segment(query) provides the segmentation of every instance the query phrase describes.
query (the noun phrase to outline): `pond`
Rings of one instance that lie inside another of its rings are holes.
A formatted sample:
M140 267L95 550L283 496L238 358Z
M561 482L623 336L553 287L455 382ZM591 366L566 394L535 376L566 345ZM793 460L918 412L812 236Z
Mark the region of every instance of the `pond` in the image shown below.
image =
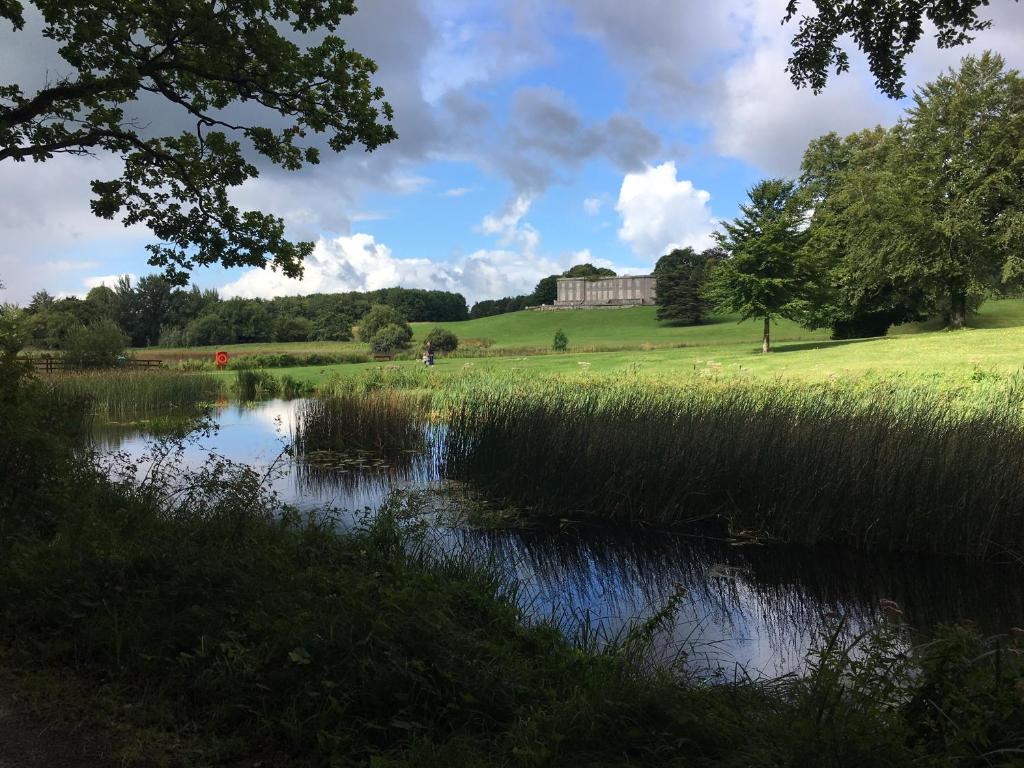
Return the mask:
M1015 565L902 555L866 555L845 549L735 543L649 530L587 529L571 526L551 531L497 531L436 524L431 539L439 548L458 549L495 564L520 585L515 595L529 618L555 620L565 631L600 645L613 640L675 599L676 615L656 635L652 657L661 663L684 658L687 669L699 674L774 676L802 669L808 649L842 618L847 633L856 633L883 621L900 621L923 631L939 623L974 621L984 632L1005 632L1024 623L1024 570ZM207 461L211 452L257 468L277 467L268 479L281 500L304 509L330 507L347 511L342 524L351 523L363 510L379 508L396 490L423 494L431 507L455 510L469 503L469 488L445 481L439 470L439 442L444 440L444 428L430 428L424 450L384 456L365 451L311 464L291 457L284 452L295 432L298 401L219 405L211 414L217 429L189 440L182 461L196 467ZM151 439L140 428L111 425L96 430L97 445L104 451L120 451L137 458L145 454ZM439 519L459 519L457 513Z

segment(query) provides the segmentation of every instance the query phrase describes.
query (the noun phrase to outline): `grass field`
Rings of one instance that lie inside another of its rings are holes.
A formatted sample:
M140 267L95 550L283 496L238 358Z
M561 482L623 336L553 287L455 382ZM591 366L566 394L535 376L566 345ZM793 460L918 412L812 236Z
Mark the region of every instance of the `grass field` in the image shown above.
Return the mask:
M830 342L825 331L808 331L784 320L773 327L774 351L768 355L760 355L758 322L739 323L726 319L696 327L659 327L650 308L581 312L522 312L467 322L444 324L462 338L494 338L493 349L535 348L540 351L558 326L565 330L571 343L569 352L467 358L437 358L437 370L444 374L468 369L501 371L526 368L539 374L598 373L635 373L642 376L668 377L700 375L781 377L808 380L899 373L969 378L1024 369L1024 300L1007 300L987 303L974 319L973 327L956 333L935 329L936 324L902 326L884 338ZM381 363L281 368L274 372L318 384L333 375L356 375ZM630 347L608 352L581 351L600 346ZM385 364L411 368L421 364L416 361L398 361ZM420 324L415 327L420 338L433 324ZM281 351L292 351L306 345L279 345ZM352 344L336 346L352 350ZM253 345L266 349L273 345Z

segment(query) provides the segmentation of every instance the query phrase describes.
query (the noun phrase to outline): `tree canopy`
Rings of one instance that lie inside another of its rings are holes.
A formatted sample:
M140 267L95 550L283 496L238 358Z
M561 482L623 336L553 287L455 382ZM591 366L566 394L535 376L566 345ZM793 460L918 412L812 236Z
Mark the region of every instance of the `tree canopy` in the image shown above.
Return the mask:
M814 205L809 245L827 286L826 295L810 310L809 325L832 325L835 337L883 334L890 325L941 313L952 328L963 327L968 312L989 294L1018 286L1024 274L1024 94L1024 80L997 55L965 58L958 70L945 73L919 90L905 117L892 129L875 128L842 139L833 133L811 142L804 157L802 182Z
M702 324L708 308L708 302L703 292L705 278L709 268L725 254L717 249L709 249L698 254L692 247L682 249L675 249L659 259L653 272L657 287L656 291L658 308L656 314L657 319L688 325Z
M719 310L739 314L743 320L755 317L764 319L762 352L770 351L770 320L776 316L799 320L807 313L808 295L813 282L805 255L807 200L793 181L778 178L761 181L748 192L749 202L741 206L742 215L733 221L722 223L722 230L715 233L715 238L727 255L711 272L706 293Z
M814 13L801 15L796 33L792 39L793 52L786 67L796 87L810 87L817 93L826 86L831 69L837 74L849 70L849 55L840 47L839 40L848 35L866 56L877 87L892 98L904 97L905 60L922 37L926 20L935 26L938 48L951 48L971 42L975 34L990 28L991 21L978 16L979 9L989 6L990 0L810 0ZM801 0L788 0L784 22L788 23L800 13Z
M371 84L376 63L348 47L333 31L356 10L353 0L237 0L229 4L202 0L0 0L0 21L9 21L17 33L26 34L26 6L34 6L43 21L43 36L56 41L69 73L32 92L19 83L0 84L0 162L45 161L59 154L114 153L124 164L120 178L93 181L92 211L103 218L121 217L125 225L145 224L158 240L149 246L151 265L162 267L172 281L184 285L193 266L219 263L225 266L274 266L296 277L313 244L287 240L283 219L257 211L241 210L230 201L230 190L259 175L258 163L269 163L292 171L319 161L322 147L338 152L356 143L371 151L397 137L382 89ZM164 135L171 125L144 125L126 112L136 100L146 106L173 105L189 127Z

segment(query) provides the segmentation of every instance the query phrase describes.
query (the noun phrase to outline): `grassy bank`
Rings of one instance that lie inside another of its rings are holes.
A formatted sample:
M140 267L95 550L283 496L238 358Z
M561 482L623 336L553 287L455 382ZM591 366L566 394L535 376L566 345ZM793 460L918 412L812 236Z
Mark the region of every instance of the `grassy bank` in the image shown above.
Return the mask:
M845 642L841 633L820 638L807 676L757 684L741 682L709 686L677 669L653 669L643 662L646 644L673 606L603 650L574 643L546 624L528 626L511 596L512 586L459 554L436 559L419 531L415 507L396 502L354 533L338 535L329 519L303 519L280 511L244 467L212 467L192 474L169 471L140 485L115 485L85 473L75 483L75 498L45 535L16 532L0 541L0 646L4 663L57 698L64 717L107 732L124 765L234 765L256 761L278 766L537 766L588 765L703 766L1008 765L1024 734L1024 704L1017 689L1022 673L1014 644L988 644L965 630L950 631L908 654L905 635L891 630Z

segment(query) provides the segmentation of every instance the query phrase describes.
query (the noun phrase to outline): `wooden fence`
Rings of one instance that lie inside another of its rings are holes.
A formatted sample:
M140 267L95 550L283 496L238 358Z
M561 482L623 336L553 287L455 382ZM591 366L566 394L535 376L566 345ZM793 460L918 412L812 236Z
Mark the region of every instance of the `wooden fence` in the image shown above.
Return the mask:
M81 370L80 366L68 363L63 357L33 357L30 361L36 371L50 373ZM146 359L130 358L119 362L117 368L138 369L162 368L163 361L159 359Z

